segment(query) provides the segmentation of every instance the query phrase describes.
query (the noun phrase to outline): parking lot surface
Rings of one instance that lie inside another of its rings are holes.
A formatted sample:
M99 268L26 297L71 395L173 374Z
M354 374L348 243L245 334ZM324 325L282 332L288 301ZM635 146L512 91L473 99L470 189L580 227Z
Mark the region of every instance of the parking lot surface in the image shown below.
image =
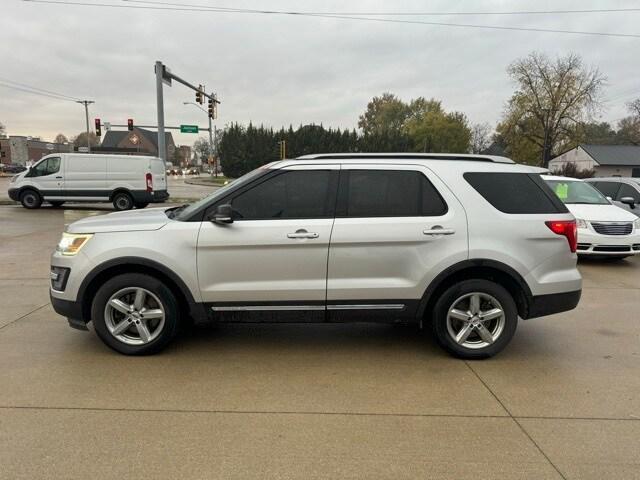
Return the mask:
M582 301L576 311L522 322L508 349L491 360L468 362L448 357L427 334L412 327L366 324L344 325L231 325L190 331L160 355L138 358L121 356L108 349L93 334L69 329L66 320L53 312L48 299L49 256L66 224L93 211L44 208L31 212L16 206L1 206L0 211L0 463L0 478L155 478L389 478L512 479L640 479L640 258L615 262L580 262L584 285Z

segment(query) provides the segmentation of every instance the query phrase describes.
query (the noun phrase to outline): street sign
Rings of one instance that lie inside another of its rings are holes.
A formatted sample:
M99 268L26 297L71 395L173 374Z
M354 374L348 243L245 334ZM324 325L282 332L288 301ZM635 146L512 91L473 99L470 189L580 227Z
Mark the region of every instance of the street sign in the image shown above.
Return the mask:
M180 132L183 133L198 133L200 128L196 125L181 125L180 128Z

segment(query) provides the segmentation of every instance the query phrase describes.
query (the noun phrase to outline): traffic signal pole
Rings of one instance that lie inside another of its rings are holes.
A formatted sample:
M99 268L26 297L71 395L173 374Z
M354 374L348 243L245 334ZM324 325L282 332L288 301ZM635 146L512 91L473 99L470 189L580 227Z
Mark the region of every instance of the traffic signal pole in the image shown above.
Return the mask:
M89 134L90 134L89 121L88 108L89 104L93 104L94 102L95 101L85 100L79 100L75 102L84 105L85 109L86 127L86 136L88 152L90 153L91 151L90 141Z

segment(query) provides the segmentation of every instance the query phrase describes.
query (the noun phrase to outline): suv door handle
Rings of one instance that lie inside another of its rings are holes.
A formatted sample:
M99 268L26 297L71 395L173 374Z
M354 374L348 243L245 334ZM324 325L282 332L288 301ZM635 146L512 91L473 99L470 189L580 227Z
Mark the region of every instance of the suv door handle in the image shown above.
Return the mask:
M455 233L454 229L448 229L443 228L440 226L434 226L433 228L424 230L423 233L425 235L435 236L440 235L451 235Z
M293 239L297 239L306 238L314 239L319 237L319 234L314 232L306 232L308 231L304 229L300 229L293 233L289 233L287 234L287 238Z

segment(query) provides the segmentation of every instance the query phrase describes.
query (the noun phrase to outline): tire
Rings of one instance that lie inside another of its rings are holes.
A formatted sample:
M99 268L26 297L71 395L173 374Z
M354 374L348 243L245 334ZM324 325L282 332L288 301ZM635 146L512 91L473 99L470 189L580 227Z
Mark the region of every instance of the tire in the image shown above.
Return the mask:
M149 202L135 202L134 204L135 208L142 209L148 206L149 204Z
M95 295L92 305L92 318L95 330L101 340L113 350L126 355L147 355L159 352L169 344L176 336L180 322L180 314L177 300L169 288L156 278L143 274L129 273L116 276L105 282ZM138 291L143 291L142 303L144 310L136 304ZM145 319L145 312L152 312L154 317ZM113 299L121 301L114 309Z
M29 209L36 209L40 207L42 203L42 198L38 192L32 189L28 189L23 191L20 195L20 201L23 207Z
M512 296L505 288L491 281L479 279L472 279L463 281L448 288L436 302L433 313L432 329L437 342L441 347L454 356L464 359L481 359L491 357L503 350L511 340L516 331L518 319L517 307ZM498 317L482 320L478 313L486 313L491 309ZM449 313L455 306L457 311L453 316ZM471 302L476 298L475 305L479 305L479 311ZM475 312L475 315L469 316L467 312ZM455 338L456 334L460 336L458 342ZM495 309L501 309L501 316Z
M48 203L50 203L52 207L57 208L61 207L65 202L63 201L51 201Z
M125 192L117 192L113 197L112 202L115 210L120 211L131 210L134 206L133 198L129 193Z

